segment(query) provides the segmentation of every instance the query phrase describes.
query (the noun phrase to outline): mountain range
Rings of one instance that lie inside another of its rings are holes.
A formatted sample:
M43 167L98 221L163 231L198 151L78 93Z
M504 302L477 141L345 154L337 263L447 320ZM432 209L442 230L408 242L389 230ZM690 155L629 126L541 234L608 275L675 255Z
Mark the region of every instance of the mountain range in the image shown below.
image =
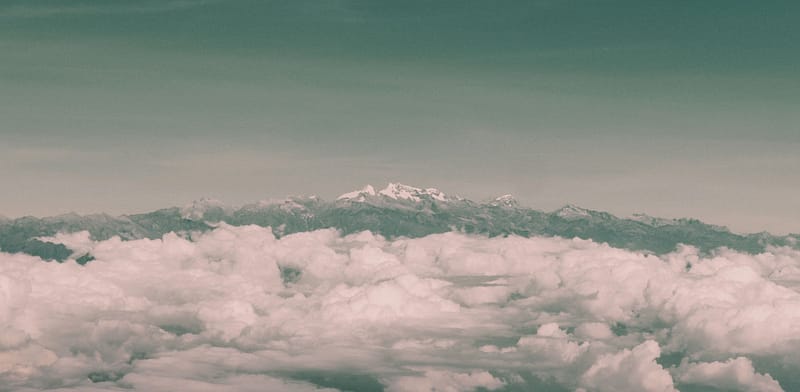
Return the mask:
M257 225L272 228L276 236L327 228L335 228L346 234L368 230L387 237L419 237L435 233L454 231L492 236L554 236L589 239L616 247L658 254L670 253L681 244L697 247L704 254L723 247L749 253L760 253L770 246L800 247L800 234L780 236L767 233L741 234L732 232L725 227L707 224L695 219L663 219L642 214L621 218L608 213L568 205L552 212L546 212L522 206L509 194L483 203L448 195L435 188L419 188L401 184L391 183L380 191L370 186L344 194L332 201L326 201L314 196L268 200L233 208L213 199L201 199L181 208L173 207L145 213L117 216L102 214L87 215L69 214L46 218L24 217L16 219L0 218L0 250L11 253L21 252L51 260L62 261L72 257L82 264L92 260L91 255L75 255L63 245L47 242L40 238L63 232L89 231L96 241L118 236L123 239L158 238L171 231L185 236L192 232L212 230L219 221L234 225Z

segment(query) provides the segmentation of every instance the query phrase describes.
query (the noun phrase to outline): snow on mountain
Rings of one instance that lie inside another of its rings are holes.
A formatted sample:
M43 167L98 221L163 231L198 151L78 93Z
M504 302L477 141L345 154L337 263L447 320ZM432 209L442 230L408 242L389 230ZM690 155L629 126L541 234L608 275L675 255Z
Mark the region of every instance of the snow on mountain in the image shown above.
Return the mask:
M393 199L401 200L409 200L418 202L427 197L440 201L446 201L447 199L446 195L437 189L431 188L424 189L397 183L389 183L386 188L380 191L379 194Z
M375 188L370 185L366 185L363 189L350 192L340 195L336 200L342 200L358 202L365 202L368 198L377 196L397 200L403 200L415 202L419 202L425 199L441 201L447 201L451 199L438 189L432 188L419 188L398 183L390 183L383 189L376 192Z
M520 205L515 198L510 194L506 194L496 198L487 204L494 207L517 207Z
M569 204L554 212L556 215L564 219L579 219L591 217L590 211L580 207L570 204Z
M376 192L372 185L367 185L360 190L358 190L340 195L336 200L347 200L361 202L365 201L367 196L375 196Z

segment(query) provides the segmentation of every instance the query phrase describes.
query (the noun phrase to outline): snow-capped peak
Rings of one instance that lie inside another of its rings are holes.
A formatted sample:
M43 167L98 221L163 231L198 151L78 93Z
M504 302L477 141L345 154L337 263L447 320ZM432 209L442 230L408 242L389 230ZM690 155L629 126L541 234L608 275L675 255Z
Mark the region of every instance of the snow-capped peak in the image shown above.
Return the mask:
M223 202L216 199L204 197L199 200L195 200L191 203L181 208L181 214L182 218L194 220L203 219L205 213L212 209L219 210L225 210L225 205Z
M336 200L346 200L362 202L365 201L367 196L375 196L376 192L372 185L367 185L360 190L358 190L340 195Z
M515 207L519 205L516 199L510 194L506 194L496 198L488 204L491 206L504 207Z
M556 215L562 218L567 219L575 219L587 217L590 217L591 215L590 211L574 205L569 204L556 211Z
M393 199L402 200L421 201L422 197L429 197L439 201L446 201L447 199L446 195L437 189L433 188L429 188L423 189L397 183L390 183L383 190L379 191L379 194Z

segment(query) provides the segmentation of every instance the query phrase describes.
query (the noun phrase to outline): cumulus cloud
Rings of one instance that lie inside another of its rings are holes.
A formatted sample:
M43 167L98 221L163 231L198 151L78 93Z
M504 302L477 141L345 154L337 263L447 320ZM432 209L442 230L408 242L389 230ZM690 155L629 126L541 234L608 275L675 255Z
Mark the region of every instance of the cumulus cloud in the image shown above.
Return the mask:
M554 238L490 238L454 233L390 240L368 232L343 236L332 229L275 237L270 229L253 226L235 227L223 224L209 233L186 235L168 234L159 239L93 241L86 233L60 234L48 239L74 249L76 258L89 252L95 259L83 266L73 261L49 264L33 256L0 254L0 390L238 390L499 390L510 389L610 391L674 391L683 385L740 390L780 391L799 369L800 297L800 251L778 247L756 256L721 249L707 257L687 246L662 257L612 248L586 240Z
M658 344L651 339L630 350L626 349L618 353L602 355L581 377L581 385L593 391L629 392L676 392L670 374L654 360L660 356L660 350Z
M480 387L485 389L492 390L498 389L504 385L502 381L496 378L486 371L464 372L452 372L444 371L430 370L425 372L420 376L409 376L396 378L389 384L387 390L391 392L408 392L431 391L454 392L472 390Z
M679 369L679 381L688 384L694 384L726 390L749 392L782 392L783 388L768 374L760 374L756 372L751 361L743 356L721 362L685 364Z

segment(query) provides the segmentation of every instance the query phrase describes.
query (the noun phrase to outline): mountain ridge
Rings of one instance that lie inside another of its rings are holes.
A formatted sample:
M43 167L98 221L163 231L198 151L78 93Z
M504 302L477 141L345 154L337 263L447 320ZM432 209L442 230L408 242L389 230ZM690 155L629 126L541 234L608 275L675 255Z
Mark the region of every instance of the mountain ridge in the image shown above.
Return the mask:
M799 247L800 235L792 234L780 236L767 233L737 234L724 227L705 223L693 218L669 219L640 214L621 218L609 213L587 209L570 204L549 213L521 205L510 195L502 195L492 200L477 202L455 196L450 196L435 188L419 188L391 182L387 187L379 191L369 185L360 190L343 194L333 201L326 201L315 196L293 196L282 199L263 200L238 207L228 206L217 200L204 198L180 207L171 207L143 213L114 216L106 214L80 215L74 213L42 218L30 217L0 220L0 250L11 253L25 253L60 262L76 255L62 245L39 240L63 232L89 231L93 239L101 240L116 236L124 240L144 238L159 238L170 231L181 234L212 230L215 222L225 222L236 226L252 224L272 228L277 236L320 229L333 228L347 234L368 230L387 237L417 237L454 230L490 236L500 235L577 237L606 243L615 247L660 254L671 252L682 244L696 247L705 253L723 247L750 253L763 252L771 246Z

